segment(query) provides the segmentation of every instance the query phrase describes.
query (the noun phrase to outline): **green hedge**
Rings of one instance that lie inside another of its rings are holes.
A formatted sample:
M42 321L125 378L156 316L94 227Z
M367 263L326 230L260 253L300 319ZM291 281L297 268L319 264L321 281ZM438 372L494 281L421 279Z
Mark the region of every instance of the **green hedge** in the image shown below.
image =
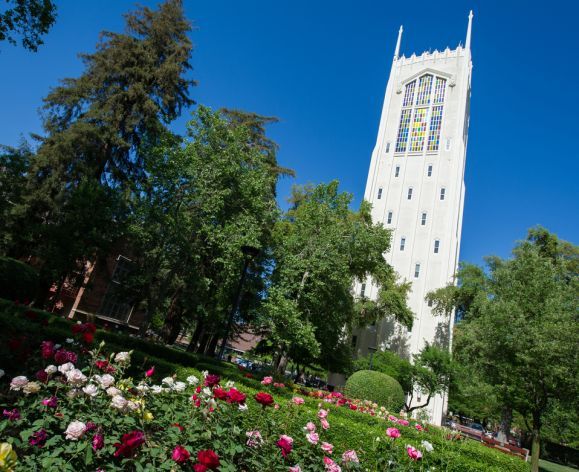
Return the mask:
M345 394L351 397L365 400L369 400L387 408L389 410L397 413L404 405L405 398L403 390L399 383L393 378L381 372L366 370L362 370L356 372L348 378L345 387Z
M10 300L18 300L21 302L25 300L33 301L37 297L39 286L39 277L36 271L29 265L15 259L0 256L0 297Z

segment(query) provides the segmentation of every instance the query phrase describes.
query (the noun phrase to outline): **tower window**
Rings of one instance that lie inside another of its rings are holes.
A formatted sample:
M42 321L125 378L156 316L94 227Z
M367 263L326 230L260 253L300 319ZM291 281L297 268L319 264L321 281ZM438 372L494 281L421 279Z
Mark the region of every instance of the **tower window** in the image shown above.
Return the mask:
M443 108L447 80L430 74L425 74L418 79L406 84L396 143L395 152L423 152L426 144L427 151L433 152L439 150Z
M427 217L427 213L425 212L423 212L421 216L421 225L424 226L426 225Z
M381 188L378 189L377 199L381 199L382 195L382 193L383 189Z
M365 297L366 284L362 282L360 292L360 297Z
M395 177L399 177L400 170L400 166L396 166L395 169Z
M411 200L412 199L413 189L411 186L408 190L407 197L408 200Z
M445 200L446 192L445 188L443 186L440 190L440 200Z
M414 278L418 278L420 274L420 267L421 269L420 263L416 263L415 265Z
M389 153L390 149L390 144L392 143L388 142L386 144L386 148L385 152L388 153Z
M428 165L427 172L427 176L430 177L432 176L433 167L432 165Z
M391 224L392 222L393 212L391 211L389 211L387 215L387 224Z
M404 237L402 237L400 241L400 251L404 251L405 247L406 238Z
M440 245L440 241L438 239L434 241L434 251L432 251L436 254L440 253L439 252Z

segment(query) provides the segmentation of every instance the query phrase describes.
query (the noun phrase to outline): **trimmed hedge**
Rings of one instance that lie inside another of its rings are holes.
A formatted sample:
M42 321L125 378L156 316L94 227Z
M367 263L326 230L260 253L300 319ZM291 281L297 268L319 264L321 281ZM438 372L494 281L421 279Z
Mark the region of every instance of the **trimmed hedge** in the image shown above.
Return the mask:
M27 300L31 301L35 299L38 293L39 285L39 277L37 272L30 266L18 260L7 257L0 257L0 297L10 300L18 300L22 301Z
M381 372L366 370L362 370L356 372L348 378L345 387L345 392L347 396L364 400L369 400L394 412L400 411L404 405L405 398L403 390L399 383L393 378Z

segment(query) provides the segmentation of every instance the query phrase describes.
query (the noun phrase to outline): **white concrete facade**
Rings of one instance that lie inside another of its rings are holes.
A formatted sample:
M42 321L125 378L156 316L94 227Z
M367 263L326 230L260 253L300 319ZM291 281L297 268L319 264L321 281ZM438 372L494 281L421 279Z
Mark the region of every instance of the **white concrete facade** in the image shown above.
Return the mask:
M421 55L399 56L402 31L401 27L385 95L376 144L372 154L364 198L371 203L373 220L392 230L392 245L385 257L403 279L412 282L408 303L415 316L413 329L409 332L387 319L370 328L354 333L353 344L357 355L368 355L368 347L393 350L409 358L421 350L426 342L449 346L453 320L446 320L433 316L424 296L429 292L452 282L458 264L465 190L464 177L468 132L472 65L470 46L472 19L472 11L469 18L465 45L452 50L425 52ZM428 408L432 423L440 424L446 402L445 396L436 396ZM369 280L354 287L356 294L375 299L378 288Z

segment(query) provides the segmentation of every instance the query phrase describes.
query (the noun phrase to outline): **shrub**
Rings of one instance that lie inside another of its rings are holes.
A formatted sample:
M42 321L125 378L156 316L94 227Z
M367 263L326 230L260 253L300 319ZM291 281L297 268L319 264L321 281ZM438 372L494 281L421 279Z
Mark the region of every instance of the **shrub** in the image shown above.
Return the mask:
M361 370L350 376L346 383L345 392L348 396L355 398L372 401L393 411L398 411L404 406L404 393L399 383L393 378L387 375L377 371Z
M22 301L27 300L32 301L36 298L39 286L39 278L37 272L30 266L18 260L6 257L0 257L0 297L10 300L17 300Z

